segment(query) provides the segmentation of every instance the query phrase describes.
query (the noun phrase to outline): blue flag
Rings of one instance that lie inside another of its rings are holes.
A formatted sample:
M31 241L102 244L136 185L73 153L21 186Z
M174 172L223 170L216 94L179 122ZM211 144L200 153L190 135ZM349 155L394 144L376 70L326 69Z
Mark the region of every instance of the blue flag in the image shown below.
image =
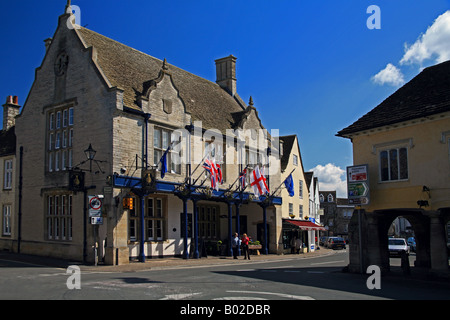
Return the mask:
M167 155L170 149L170 146L166 151L162 157L160 161L162 165L161 172L161 178L164 179L165 175L166 174L168 170L167 165Z
M292 173L284 182L285 185L290 197L293 197L295 193L294 190L294 184L292 176Z

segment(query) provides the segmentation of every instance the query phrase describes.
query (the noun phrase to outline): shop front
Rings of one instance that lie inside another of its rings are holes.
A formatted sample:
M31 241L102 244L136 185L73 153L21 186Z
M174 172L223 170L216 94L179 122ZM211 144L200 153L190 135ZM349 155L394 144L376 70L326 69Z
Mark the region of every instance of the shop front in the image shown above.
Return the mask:
M297 220L287 219L283 219L282 231L283 235L283 245L284 253L302 253L313 252L317 249L318 245L319 231L327 231L324 227L317 225L310 221Z

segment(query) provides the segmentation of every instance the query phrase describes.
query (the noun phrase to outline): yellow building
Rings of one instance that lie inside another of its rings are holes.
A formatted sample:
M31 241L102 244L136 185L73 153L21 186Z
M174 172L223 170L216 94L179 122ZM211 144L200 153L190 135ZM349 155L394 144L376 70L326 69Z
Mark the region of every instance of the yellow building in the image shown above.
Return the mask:
M450 61L427 68L375 108L350 126L339 132L338 136L350 139L353 145L354 165L369 165L369 177L370 203L364 207L367 231L370 234L367 239L363 264L380 264L384 267L390 267L387 252L387 229L396 217L403 216L409 220L414 230L417 244L417 255L416 266L429 267L436 271L448 271L446 223L450 220L450 96L449 92L450 82Z
M282 204L282 235L284 252L291 252L291 245L295 243L295 239L299 239L301 243L301 249L310 252L315 251L316 247L316 240L319 231L325 229L319 223L319 215L317 210L311 210L310 206L314 207L314 203L310 200L315 197L316 192L312 192L312 198L309 186L308 179L311 180L313 172L305 173L297 135L279 137L283 144L283 152L281 158L281 181L285 181L292 173L293 191L292 197L284 186L281 190Z

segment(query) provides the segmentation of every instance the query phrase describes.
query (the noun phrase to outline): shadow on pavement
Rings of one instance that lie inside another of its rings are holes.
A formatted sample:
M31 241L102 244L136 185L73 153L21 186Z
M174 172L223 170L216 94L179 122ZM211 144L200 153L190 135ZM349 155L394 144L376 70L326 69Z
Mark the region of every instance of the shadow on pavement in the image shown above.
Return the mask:
M236 271L218 271L215 273L267 281L287 283L294 285L311 287L367 295L368 297L401 300L450 300L450 283L430 281L423 281L393 274L381 275L381 290L370 290L367 286L367 281L370 275L351 274L343 272L342 268L334 267L308 267L306 268L289 268L267 269L259 269ZM302 288L302 293L306 290Z

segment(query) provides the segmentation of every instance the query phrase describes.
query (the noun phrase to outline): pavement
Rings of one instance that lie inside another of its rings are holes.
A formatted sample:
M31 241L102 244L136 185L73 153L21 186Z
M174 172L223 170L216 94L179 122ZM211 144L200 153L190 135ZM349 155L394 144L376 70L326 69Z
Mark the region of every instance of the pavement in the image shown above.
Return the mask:
M299 254L290 254L278 255L274 254L264 255L254 255L250 256L251 260L245 260L243 256L233 259L233 257L215 256L210 256L197 259L184 259L176 257L158 258L147 258L145 263L131 260L129 264L116 266L106 265L100 263L96 266L83 264L79 262L54 258L4 252L0 252L0 260L16 261L29 266L44 267L66 268L72 265L78 266L82 272L113 272L117 273L126 272L136 272L148 270L155 270L197 267L204 267L218 265L227 265L244 264L254 262L272 262L299 259L307 259L321 256L332 255L337 252L329 249L322 248L314 252Z

